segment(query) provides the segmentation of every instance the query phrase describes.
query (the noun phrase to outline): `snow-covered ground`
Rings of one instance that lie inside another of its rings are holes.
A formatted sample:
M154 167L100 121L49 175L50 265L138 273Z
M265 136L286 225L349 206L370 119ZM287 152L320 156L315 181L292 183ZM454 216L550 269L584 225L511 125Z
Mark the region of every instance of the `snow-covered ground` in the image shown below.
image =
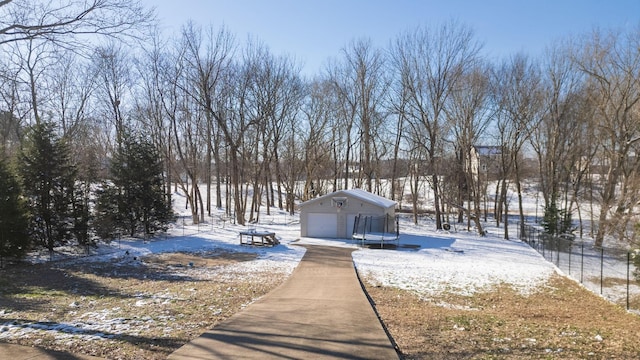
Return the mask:
M395 250L385 250L360 247L354 240L301 238L298 218L273 209L274 216L263 215L260 223L250 226L259 231L271 231L276 233L282 245L274 247L255 247L239 244L239 232L248 228L228 223L216 222L215 218L207 218L208 223L197 225L188 225L188 220L181 221L164 236L146 242L139 240L121 240L103 245L91 257L91 261L119 258L126 252L131 256L143 257L152 254L172 252L200 252L214 250L222 250L257 253L258 257L253 261L238 263L234 266L250 272L254 270L278 269L282 272L291 273L304 254L303 244L329 246L351 247L355 249L353 256L355 266L362 276L380 285L391 286L413 291L425 296L436 295L445 291L468 295L502 284L508 284L525 293L543 284L548 277L556 271L555 267L525 243L503 239L497 234L481 237L465 231L435 232L433 224L412 225L406 220L401 222L400 247Z
M153 254L172 252L202 252L220 250L257 253L257 259L233 264L234 272L255 273L259 270L268 270L290 275L306 251L300 244L311 244L325 246L344 246L354 248L353 259L359 274L374 284L396 287L413 291L426 298L447 292L464 295L470 295L476 292L490 290L492 286L509 285L526 295L545 283L558 269L525 243L515 240L504 240L501 230L485 223L489 233L486 238L458 229L450 232L434 231L434 224L426 222L416 226L406 218L401 220L400 247L396 250L369 249L360 247L352 240L347 240L300 238L299 216L273 209L271 215L262 214L259 223L251 226L256 230L274 231L282 244L274 247L255 247L239 244L239 232L248 228L223 221L222 213L206 218L205 224L193 225L181 197L176 195L176 208L180 213L179 219L166 235L147 241L131 239L114 241L109 244L101 244L89 258L80 258L76 261L91 261L120 259L126 257L141 257ZM45 331L68 336L77 332L67 330L39 328L46 324L28 327L0 322L0 338L18 336L25 331ZM97 314L90 319L94 333L103 328L114 329L113 316ZM197 269L199 278L206 279L219 275L206 269ZM55 324L50 326L67 326L71 329L79 328L77 324ZM146 298L163 298L164 294L146 294ZM48 255L41 258L33 256L32 261L48 260ZM81 318L78 324L86 323Z
M302 244L328 246L352 247L354 263L359 273L374 283L414 291L425 296L436 295L445 291L466 295L489 289L493 286L506 284L526 293L541 285L556 271L556 267L523 242L503 239L497 234L481 237L465 231L435 232L433 224L412 225L406 220L401 222L400 246L396 250L363 248L355 240L301 238L298 218L273 209L271 217L263 214L260 223L250 226L259 231L271 231L276 233L282 245L274 247L255 247L239 244L239 232L248 228L228 223L216 223L212 217L210 223L197 226L184 224L180 221L166 236L146 242L138 240L122 240L100 247L103 254L93 257L120 257L125 250L133 257L168 252L199 252L220 249L259 254L256 260L235 265L248 271L269 268L291 273L304 254Z
M300 228L296 218L277 211L272 217L264 215L260 224L255 225L256 230L274 231L282 243L274 247L256 247L239 244L239 232L247 228L227 223L212 223L193 225L180 221L164 236L147 241L137 240L121 240L102 245L89 256L71 257L72 261L87 262L87 266L102 261L118 261L155 254L177 252L206 252L216 250L257 253L257 259L232 264L231 274L243 273L248 276L265 271L290 275L304 255L305 249L301 244L349 247L354 248L353 259L358 272L372 282L414 291L425 297L447 292L468 295L495 285L509 284L526 294L540 285L555 271L555 267L527 245L518 241L501 240L497 235L482 238L466 233L433 232L433 225L414 226L402 221L400 246L398 250L371 249L359 247L351 240L300 238ZM113 309L85 312L79 311L83 304L70 303L68 311L78 311L78 317L74 322L66 323L0 321L0 339L39 338L49 337L61 342L104 340L126 334L131 335L150 326L168 326L170 319L163 325L163 319L140 318L136 319L124 319ZM187 271L190 277L205 280L219 278L226 271L221 268L195 267L176 271ZM143 294L136 306L160 306L163 301L170 300L170 294L160 292L156 294ZM11 309L0 309L0 318ZM49 260L45 255L42 260L34 256L33 261Z
M494 285L507 284L526 294L543 284L555 270L554 266L544 261L540 255L525 244L518 241L509 241L494 237L481 238L467 234L435 233L425 230L410 228L403 233L401 244L419 245L420 249L395 251L375 250L361 250L354 253L353 258L359 272L381 285L390 286L413 291L427 297L447 292L463 295L472 295L476 292L490 290Z

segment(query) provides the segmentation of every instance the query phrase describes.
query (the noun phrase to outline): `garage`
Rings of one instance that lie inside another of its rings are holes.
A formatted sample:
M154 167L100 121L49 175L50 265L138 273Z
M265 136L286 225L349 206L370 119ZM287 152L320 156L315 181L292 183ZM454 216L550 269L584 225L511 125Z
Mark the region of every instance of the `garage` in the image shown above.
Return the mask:
M351 189L338 191L315 198L300 204L301 236L317 238L352 238L355 218L359 215L384 216L395 216L396 202L360 189Z

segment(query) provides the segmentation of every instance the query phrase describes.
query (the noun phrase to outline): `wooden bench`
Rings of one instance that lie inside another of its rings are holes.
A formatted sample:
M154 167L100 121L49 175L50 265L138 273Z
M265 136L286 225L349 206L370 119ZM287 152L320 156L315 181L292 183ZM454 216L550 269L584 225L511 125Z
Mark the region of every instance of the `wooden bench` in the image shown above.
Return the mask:
M274 246L279 244L279 241L276 237L275 232L261 231L252 230L248 231L244 231L240 232L240 244L243 245L245 244L250 245L267 245ZM260 238L260 240L256 242L256 238Z

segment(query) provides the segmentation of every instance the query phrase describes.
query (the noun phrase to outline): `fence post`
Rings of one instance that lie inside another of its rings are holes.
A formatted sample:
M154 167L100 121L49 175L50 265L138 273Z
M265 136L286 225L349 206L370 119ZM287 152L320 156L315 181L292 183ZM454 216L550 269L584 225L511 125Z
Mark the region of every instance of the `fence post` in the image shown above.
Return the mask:
M580 282L582 285L583 281L584 265L584 242L582 242L581 247L581 263L580 278Z
M600 280L601 278L600 285L600 294L603 295L603 273L604 265L603 267L604 257L604 247L601 247L601 259L600 276Z
M627 254L627 280L626 299L626 307L627 311L629 310L630 306L630 293L629 295L630 287L630 268L631 258L631 254L629 251Z
M572 240L569 244L568 262L568 274L571 275L571 258L572 252L573 242Z

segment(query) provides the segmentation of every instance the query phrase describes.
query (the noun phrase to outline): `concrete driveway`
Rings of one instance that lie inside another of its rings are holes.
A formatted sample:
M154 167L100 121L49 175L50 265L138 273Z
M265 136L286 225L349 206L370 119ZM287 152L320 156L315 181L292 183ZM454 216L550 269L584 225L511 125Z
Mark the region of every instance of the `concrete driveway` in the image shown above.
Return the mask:
M398 355L362 289L354 268L351 253L355 249L309 245L303 259L286 282L253 304L179 349L168 357L172 360L199 359L398 359Z

